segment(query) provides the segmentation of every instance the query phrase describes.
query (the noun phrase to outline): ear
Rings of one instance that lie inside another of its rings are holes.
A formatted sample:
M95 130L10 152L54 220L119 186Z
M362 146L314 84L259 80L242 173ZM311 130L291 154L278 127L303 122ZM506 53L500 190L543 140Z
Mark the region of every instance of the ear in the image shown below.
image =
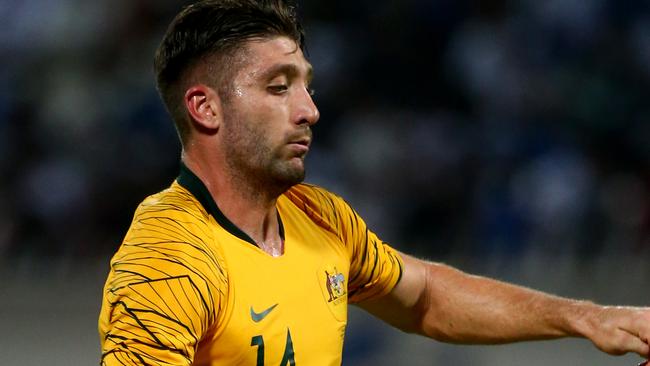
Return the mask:
M186 90L184 97L184 104L189 114L199 129L205 129L211 131L217 131L222 121L222 116L221 101L218 94L214 89L203 84L198 84L192 86Z

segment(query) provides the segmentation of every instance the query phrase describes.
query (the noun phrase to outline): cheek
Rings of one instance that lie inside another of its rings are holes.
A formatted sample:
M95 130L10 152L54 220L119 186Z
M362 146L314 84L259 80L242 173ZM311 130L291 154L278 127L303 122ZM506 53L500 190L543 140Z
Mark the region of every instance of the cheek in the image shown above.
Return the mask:
M253 144L262 144L267 150L276 148L285 141L289 132L288 126L290 109L282 99L275 96L261 95L256 95L244 89L241 97L236 95L237 90L235 87L231 106L225 112L230 118L226 118L231 124L230 128L237 136L239 141L247 141L247 148L257 148Z
M289 113L288 108L278 103L270 105L261 103L259 102L251 112L251 120L257 129L272 141L279 141L283 139L288 132L288 128L287 128L289 119L288 114Z

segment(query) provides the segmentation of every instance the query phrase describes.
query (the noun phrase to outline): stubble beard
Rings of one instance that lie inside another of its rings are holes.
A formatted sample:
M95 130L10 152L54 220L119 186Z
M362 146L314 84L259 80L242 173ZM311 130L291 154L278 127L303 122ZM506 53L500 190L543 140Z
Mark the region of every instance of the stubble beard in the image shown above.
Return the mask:
M264 195L270 198L276 198L291 187L303 181L305 177L304 156L300 157L288 156L284 144L274 147L262 131L253 127L260 124L250 123L235 119L230 121L229 126L225 130L224 140L226 148L226 160L234 185L244 190L250 190L249 195ZM295 161L300 158L300 162Z

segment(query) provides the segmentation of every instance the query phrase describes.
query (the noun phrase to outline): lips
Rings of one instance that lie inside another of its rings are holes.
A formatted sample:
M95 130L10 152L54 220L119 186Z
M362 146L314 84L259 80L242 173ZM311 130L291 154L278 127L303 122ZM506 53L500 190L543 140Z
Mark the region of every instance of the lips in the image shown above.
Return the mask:
M308 151L312 140L312 133L311 129L305 129L303 130L295 131L295 134L289 136L287 140L287 144L293 146L298 150L306 152Z
M289 142L291 144L295 144L304 146L308 148L309 147L311 142L311 138L307 137L301 137L303 138L294 139Z
M293 153L291 154L297 157L304 157L308 153L311 142L311 136L299 136L301 137L290 138L287 144L290 149Z

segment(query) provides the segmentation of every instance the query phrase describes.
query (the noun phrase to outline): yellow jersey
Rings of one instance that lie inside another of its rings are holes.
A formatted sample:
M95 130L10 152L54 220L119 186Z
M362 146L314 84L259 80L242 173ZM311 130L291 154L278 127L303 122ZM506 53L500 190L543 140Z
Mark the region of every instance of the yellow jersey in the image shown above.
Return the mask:
M257 365L340 365L347 315L347 304L384 296L398 283L402 272L402 260L396 252L367 228L365 223L343 199L319 187L303 184L294 186L278 198L277 203L284 253L274 258L257 247L253 240L225 217L199 178L183 165L180 175L169 188L144 200L136 211L130 228L121 246L112 259L110 271L104 290L99 326L103 365Z

